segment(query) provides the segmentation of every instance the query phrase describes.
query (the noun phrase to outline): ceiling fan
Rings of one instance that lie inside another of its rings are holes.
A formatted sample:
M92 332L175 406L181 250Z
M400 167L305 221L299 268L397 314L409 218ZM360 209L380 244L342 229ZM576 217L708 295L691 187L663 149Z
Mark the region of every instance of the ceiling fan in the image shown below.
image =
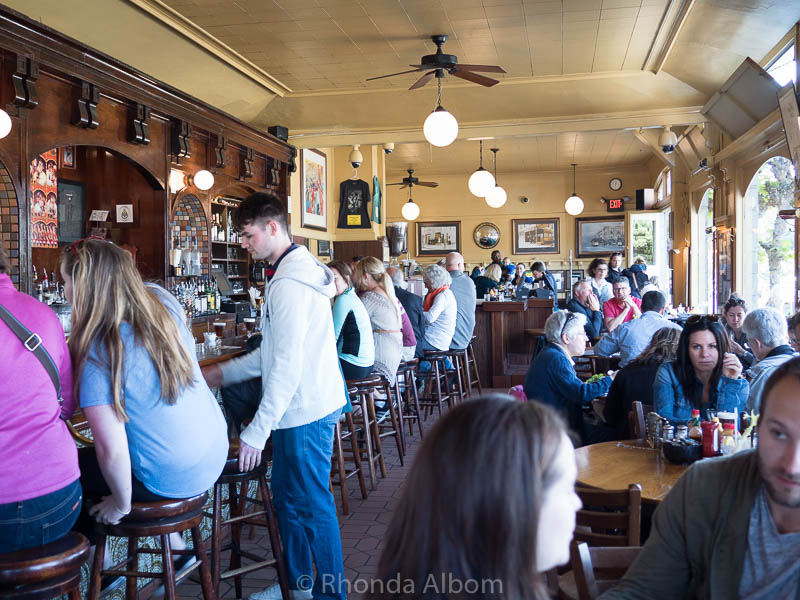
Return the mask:
M386 185L393 186L401 186L400 189L402 189L406 187L413 188L414 185L433 188L438 187L439 184L436 182L420 181L417 177L413 177L414 169L408 169L409 176L403 178L401 182L391 183Z
M440 79L444 77L445 71L451 75L488 87L496 85L500 81L475 73L480 72L507 73L500 66L490 65L459 64L457 56L443 53L441 48L447 39L447 35L431 35L432 41L436 44L437 50L435 54L423 56L419 65L408 65L415 68L411 70L366 79L368 81L415 72L427 71L408 89L412 90L420 88L427 84L434 76Z

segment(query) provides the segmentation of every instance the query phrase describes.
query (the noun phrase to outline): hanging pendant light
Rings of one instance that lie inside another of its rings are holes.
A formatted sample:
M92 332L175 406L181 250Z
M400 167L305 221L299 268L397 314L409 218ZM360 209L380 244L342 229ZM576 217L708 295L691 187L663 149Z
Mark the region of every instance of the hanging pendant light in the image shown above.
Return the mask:
M496 183L497 179L496 170L496 157L499 150L498 148L491 148L491 150L494 154L494 170L495 186L485 198L486 201L489 207L494 208L498 208L502 206L506 203L507 197L506 191Z
M419 217L420 211L420 207L414 202L410 195L408 202L404 204L402 208L401 213L404 219L411 221L415 220Z
M442 82L443 73L437 72L438 94L436 107L430 115L426 118L423 128L424 136L429 143L438 147L443 147L447 146L453 142L457 136L458 132L458 124L454 116L441 106L442 88Z
M581 214L584 209L584 201L575 193L575 176L576 164L572 162L573 172L573 194L565 201L565 209L568 214L575 216Z
M480 142L480 157L479 168L469 177L468 186L472 194L478 197L486 197L495 186L495 179L490 172L483 168L482 163L482 139Z

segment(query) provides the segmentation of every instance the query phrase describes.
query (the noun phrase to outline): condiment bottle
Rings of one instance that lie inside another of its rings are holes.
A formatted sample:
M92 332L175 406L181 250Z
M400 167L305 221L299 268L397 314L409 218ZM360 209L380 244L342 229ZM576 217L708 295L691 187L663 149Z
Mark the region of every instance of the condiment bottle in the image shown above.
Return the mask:
M704 458L716 456L719 450L719 431L716 424L710 421L705 421L701 423L702 437L702 453Z
M696 409L692 409L692 418L689 424L689 429L688 434L689 438L701 441L703 437L702 431L700 425L700 411Z
M734 453L736 447L735 430L735 425L732 423L725 423L723 429L723 434L720 443L720 451L722 455L729 455Z

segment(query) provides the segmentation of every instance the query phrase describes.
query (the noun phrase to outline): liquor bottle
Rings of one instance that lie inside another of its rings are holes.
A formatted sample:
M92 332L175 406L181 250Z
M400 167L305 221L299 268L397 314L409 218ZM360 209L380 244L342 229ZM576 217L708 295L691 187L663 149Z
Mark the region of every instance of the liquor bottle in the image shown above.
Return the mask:
M47 273L46 268L43 268L42 271L43 276L42 283L43 291L49 291L49 282Z
M215 301L216 312L219 313L221 312L221 298L218 285L215 279L213 285L214 289Z
M207 297L208 311L213 313L215 310L214 297L212 293L210 278L206 277L205 286L205 293Z
M34 264L32 267L32 283L35 289L38 285L39 281L37 270Z

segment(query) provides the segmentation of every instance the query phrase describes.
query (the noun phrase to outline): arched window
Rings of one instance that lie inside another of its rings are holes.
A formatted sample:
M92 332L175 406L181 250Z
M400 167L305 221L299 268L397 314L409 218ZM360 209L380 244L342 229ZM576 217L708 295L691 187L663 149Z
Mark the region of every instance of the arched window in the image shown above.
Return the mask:
M772 157L761 166L749 184L743 199L743 230L740 235L743 246L743 294L751 308L771 306L786 314L793 312L795 305L795 231L796 223L794 218L786 219L780 217L779 210L793 208L794 186L794 169L791 161L783 157Z
M668 167L662 171L657 180L655 186L655 194L656 200L659 205L670 197L672 190L671 169Z
M703 313L711 313L714 309L713 295L714 291L714 256L713 252L714 242L713 226L714 204L714 192L712 187L705 191L698 210L697 231L697 254L698 292L696 297L698 304L696 308Z

